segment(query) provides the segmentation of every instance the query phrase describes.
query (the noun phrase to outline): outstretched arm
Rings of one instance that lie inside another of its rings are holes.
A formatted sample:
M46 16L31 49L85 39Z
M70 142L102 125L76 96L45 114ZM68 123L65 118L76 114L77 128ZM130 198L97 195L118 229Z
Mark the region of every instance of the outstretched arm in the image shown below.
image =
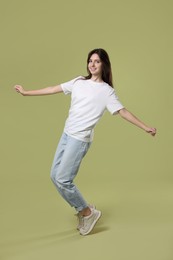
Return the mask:
M139 127L145 131L153 136L155 136L156 132L156 128L149 127L141 121L135 116L130 112L126 109L124 108L120 110L119 111L120 116L133 124Z
M16 91L24 96L34 96L49 95L63 92L63 91L60 85L50 87L42 88L44 89L32 90L26 90L20 85L15 85L14 88Z

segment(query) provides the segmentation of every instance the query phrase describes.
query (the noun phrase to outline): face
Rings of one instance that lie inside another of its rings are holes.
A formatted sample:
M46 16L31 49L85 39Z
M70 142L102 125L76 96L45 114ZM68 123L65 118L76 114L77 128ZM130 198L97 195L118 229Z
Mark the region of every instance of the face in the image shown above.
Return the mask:
M89 60L88 67L89 70L92 76L96 76L101 78L102 72L102 63L98 55L98 53L97 55L96 53L92 55Z

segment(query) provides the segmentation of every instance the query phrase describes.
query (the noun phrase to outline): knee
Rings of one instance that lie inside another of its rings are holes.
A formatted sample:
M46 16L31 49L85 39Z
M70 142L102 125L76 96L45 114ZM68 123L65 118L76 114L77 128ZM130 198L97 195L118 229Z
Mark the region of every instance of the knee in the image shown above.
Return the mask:
M50 177L53 182L55 183L56 181L56 172L54 168L52 168L50 173Z
M53 169L52 168L50 175L50 177L52 181L55 185L59 187L62 186L63 186L63 181L61 179L59 174L57 170Z
M71 187L72 182L73 182L67 175L63 169L60 168L62 167L52 167L50 175L50 177L53 183L59 188L67 188Z

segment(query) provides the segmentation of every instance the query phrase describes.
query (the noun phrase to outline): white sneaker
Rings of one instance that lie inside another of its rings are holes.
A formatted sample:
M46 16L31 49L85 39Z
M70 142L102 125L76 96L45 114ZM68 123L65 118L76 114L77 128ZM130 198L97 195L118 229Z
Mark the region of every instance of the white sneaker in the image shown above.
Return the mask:
M83 223L82 218L83 220L83 216L81 216L79 212L75 215L78 217L78 221L77 230L80 230L81 226L82 228Z
M82 235L86 235L90 233L93 229L95 225L101 216L101 211L95 209L91 209L91 214L89 216L83 217L82 218L83 225L82 226L80 229L80 234Z
M81 216L79 212L75 215L78 217L78 221L77 230L80 230L82 228L83 224L83 216ZM91 209L95 209L96 208L95 205L89 205L87 206Z

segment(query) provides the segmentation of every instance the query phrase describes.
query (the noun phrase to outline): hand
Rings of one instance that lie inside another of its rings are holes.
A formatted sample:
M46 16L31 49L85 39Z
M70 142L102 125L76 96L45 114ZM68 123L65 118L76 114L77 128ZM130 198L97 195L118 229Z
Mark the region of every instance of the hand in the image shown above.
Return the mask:
M146 132L152 135L153 136L157 135L156 134L156 128L150 128L149 126L147 130L146 128Z
M25 92L22 86L18 85L15 85L14 88L16 91L17 92L23 95L24 95Z

